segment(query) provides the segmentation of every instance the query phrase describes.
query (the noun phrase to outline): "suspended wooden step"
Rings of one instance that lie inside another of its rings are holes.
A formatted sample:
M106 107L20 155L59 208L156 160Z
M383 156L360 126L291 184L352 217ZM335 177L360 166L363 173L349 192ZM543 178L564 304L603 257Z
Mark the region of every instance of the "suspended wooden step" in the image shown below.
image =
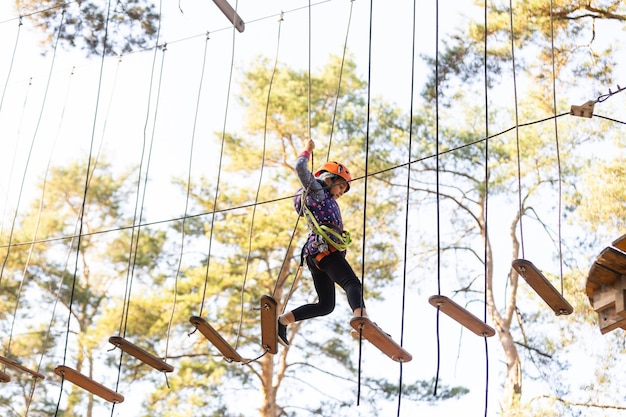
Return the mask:
M0 371L0 383L6 383L10 381L10 376L2 371Z
M551 308L555 313L557 315L568 315L573 312L573 308L566 300L531 262L523 259L517 259L512 262L512 267L516 270L519 275L523 277L526 281L533 289Z
M366 317L358 316L351 318L350 323L354 330L350 333L358 340L363 339L367 340L388 356L394 361L404 363L412 361L412 355L399 344L388 334L381 329L381 328Z
M453 319L479 336L484 337L490 337L495 335L495 330L473 314L446 296L440 295L434 295L429 298L429 303L440 310Z
M203 318L196 316L191 316L190 321L221 353L228 362L241 362L244 360L229 343Z
M124 397L120 394L106 387L101 384L69 367L61 365L54 369L55 374L94 394L102 398L107 401L114 403L121 403L124 401Z
M138 347L132 343L119 336L113 336L109 338L109 342L128 354L161 372L171 372L175 369L173 367L154 355Z
M241 18L235 11L229 3L225 0L212 0L241 34L244 31L245 27L243 20Z
M599 255L590 269L586 283L586 293L593 308L598 314L601 333L605 334L618 328L626 329L626 253L614 247L606 247ZM615 246L624 246L624 236L613 242Z
M44 375L38 372L29 369L25 367L17 362L7 358L0 356L0 363L4 364L8 366L21 371L25 373L30 374L33 378L38 379L45 379Z
M277 303L270 295L263 295L261 298L261 313L262 347L268 352L272 354L276 354L278 350L277 325Z

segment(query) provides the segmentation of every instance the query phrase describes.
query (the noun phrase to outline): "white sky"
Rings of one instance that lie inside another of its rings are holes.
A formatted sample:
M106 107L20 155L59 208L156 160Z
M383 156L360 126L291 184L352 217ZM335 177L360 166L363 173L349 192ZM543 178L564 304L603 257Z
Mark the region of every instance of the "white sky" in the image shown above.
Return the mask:
M214 175L209 162L216 153L204 139L222 130L227 109L226 129L235 131L240 119L232 93L228 110L226 97L233 47L233 32L224 16L210 0L165 1L161 42L168 42L167 52L156 56L156 76L148 109L149 83L154 53L150 51L105 60L102 75L102 90L96 112L96 101L100 62L98 58L85 59L80 52L57 51L46 100L44 94L53 55L41 56L37 36L24 21L11 73L0 112L0 197L3 235L8 233L23 177L27 186L19 204L24 206L34 193L33 184L44 174L47 163L60 164L86 154L92 140L121 168L140 161L145 125L147 138L155 137L147 207L149 219L154 220L180 216L185 208L183 200L164 205L171 176L187 176L191 140L195 137L192 171L194 175ZM353 10L347 49L355 56L359 72L365 77L371 64L371 92L405 108L409 107L411 76L412 2L374 2L371 61L369 57L370 1L335 0L318 4L311 11L311 37L309 31L308 1L240 0L238 10L246 25L244 33L234 32L234 73L259 55L274 59L277 51L278 15L285 10L278 55L279 62L293 67L317 69L325 63L329 54L342 55L351 4ZM438 416L461 412L465 415L484 415L485 363L483 339L465 331L459 345L460 326L441 315L442 376L444 384L467 386L473 391L460 401L431 407L420 405L416 411L405 401L407 408L402 415ZM404 367L404 380L429 379L436 375L435 313L424 295L423 303L407 306L407 325L415 330L405 343L415 359ZM435 2L418 2L416 91L417 97L425 79L425 69L418 58L420 53L435 55ZM0 85L5 89L18 28L11 2L2 2L0 10ZM489 340L490 363L489 416L497 414L503 364L497 361L498 340ZM461 20L458 0L439 1L441 36ZM399 368L371 348L365 359L364 372L375 367L393 381ZM200 72L207 30L210 38L197 128L193 131L195 107L200 80ZM390 315L378 321L390 334L399 335L399 321ZM133 396L126 394L126 402L116 407L118 415L132 416ZM158 113L154 120L159 66L164 61ZM372 311L386 311L390 306L373 304ZM475 314L480 316L481 307L476 306Z

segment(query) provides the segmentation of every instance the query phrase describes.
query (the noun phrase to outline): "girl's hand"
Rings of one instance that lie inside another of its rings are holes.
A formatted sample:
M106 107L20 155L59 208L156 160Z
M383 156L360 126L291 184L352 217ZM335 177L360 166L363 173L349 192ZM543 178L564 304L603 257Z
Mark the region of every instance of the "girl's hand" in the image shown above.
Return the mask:
M315 142L311 139L309 139L306 144L304 149L310 153L312 153L315 147Z

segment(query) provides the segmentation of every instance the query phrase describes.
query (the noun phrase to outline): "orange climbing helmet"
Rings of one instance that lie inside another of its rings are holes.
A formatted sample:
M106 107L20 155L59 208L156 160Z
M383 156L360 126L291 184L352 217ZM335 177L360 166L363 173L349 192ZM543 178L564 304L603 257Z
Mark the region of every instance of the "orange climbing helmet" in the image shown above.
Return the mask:
M347 185L346 192L348 192L350 188L350 182L352 179L350 172L345 165L337 162L327 162L321 166L314 174L315 177L319 177L322 173L327 172L338 176L342 178L346 181Z

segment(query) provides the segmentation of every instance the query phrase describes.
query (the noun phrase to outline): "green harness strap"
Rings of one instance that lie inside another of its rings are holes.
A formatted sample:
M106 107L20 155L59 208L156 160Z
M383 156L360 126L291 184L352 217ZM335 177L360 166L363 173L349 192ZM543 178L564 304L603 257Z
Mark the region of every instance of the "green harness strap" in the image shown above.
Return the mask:
M308 208L306 204L301 203L304 208L305 213L307 218L312 225L315 233L323 237L326 242L327 242L339 251L344 251L352 242L349 231L344 231L340 233L330 227L323 225L319 225L317 221L311 212ZM336 238L340 242L335 242L329 235L329 234Z

